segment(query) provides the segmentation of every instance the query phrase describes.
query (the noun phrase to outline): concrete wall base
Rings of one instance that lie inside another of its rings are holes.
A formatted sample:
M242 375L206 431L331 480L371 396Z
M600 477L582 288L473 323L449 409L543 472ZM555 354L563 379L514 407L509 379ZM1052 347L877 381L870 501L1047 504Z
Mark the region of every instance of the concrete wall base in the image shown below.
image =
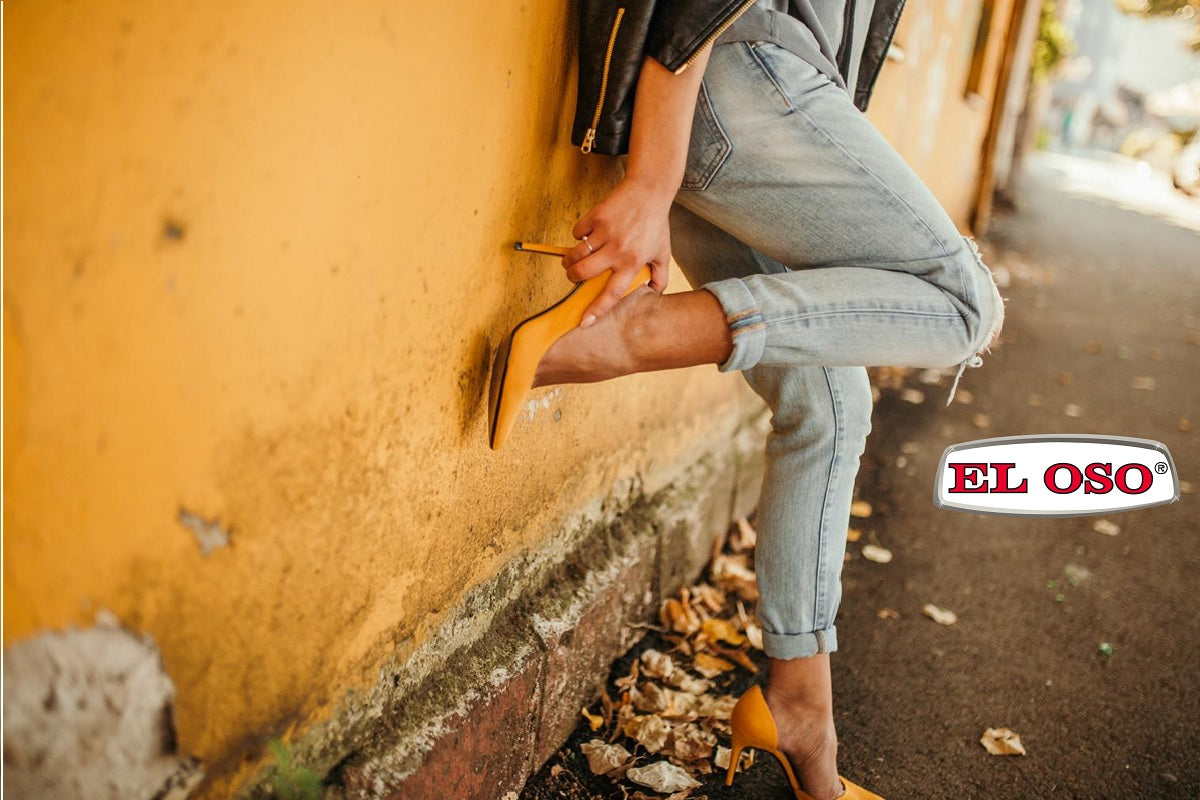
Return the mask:
M533 552L522 553L490 581L475 588L449 620L406 662L385 665L374 688L343 698L330 721L313 727L291 745L294 762L325 776L326 797L494 800L516 790L561 746L577 723L581 707L593 701L611 662L642 636L638 624L652 620L661 599L698 575L730 520L750 512L758 499L767 416L759 405L748 418L727 420L707 437L707 450L654 488L639 480L620 485ZM273 797L268 770L240 790L242 800Z

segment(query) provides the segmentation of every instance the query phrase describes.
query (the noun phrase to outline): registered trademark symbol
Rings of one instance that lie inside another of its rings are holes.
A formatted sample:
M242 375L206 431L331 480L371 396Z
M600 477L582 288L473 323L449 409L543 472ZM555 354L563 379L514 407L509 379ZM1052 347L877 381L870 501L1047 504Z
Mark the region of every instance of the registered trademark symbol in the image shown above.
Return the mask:
M1159 474L1165 474L1168 470L1168 465L1164 462L1159 462L1155 464L1154 470Z

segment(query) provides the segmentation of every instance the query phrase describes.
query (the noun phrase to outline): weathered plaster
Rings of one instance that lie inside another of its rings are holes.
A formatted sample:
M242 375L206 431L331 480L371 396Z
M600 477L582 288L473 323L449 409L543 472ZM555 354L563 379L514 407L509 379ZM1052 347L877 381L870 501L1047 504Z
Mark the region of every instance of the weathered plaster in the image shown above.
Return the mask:
M41 634L7 649L4 659L4 792L13 798L54 798L58 800L127 800L131 798L183 800L203 778L199 762L178 752L173 717L174 688L153 638L124 630L110 613L102 613L91 628Z

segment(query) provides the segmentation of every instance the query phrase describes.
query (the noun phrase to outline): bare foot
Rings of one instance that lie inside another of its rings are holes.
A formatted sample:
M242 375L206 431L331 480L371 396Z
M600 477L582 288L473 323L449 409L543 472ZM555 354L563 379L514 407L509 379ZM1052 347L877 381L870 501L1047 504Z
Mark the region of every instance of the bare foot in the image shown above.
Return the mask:
M631 334L637 319L648 311L647 305L660 296L647 286L637 288L626 296L595 324L588 328L576 327L556 341L545 354L536 371L534 387L565 383L583 383L607 380L637 371L631 344Z
M671 369L727 361L732 349L732 336L719 301L708 291L698 290L662 295L643 285L629 293L595 324L588 328L575 328L553 343L536 370L534 386L601 381L638 372Z
M763 693L777 726L780 747L788 758L804 790L816 800L833 800L843 794L844 788L838 775L836 763L837 741L832 709L820 709L791 702L772 694L770 687Z

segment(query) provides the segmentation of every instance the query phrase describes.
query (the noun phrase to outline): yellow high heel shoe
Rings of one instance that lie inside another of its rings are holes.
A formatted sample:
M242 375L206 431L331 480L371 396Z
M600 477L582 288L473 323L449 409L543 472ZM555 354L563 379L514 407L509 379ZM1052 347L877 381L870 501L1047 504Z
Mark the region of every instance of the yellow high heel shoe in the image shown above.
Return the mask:
M561 301L518 324L498 348L493 366L489 395L489 436L491 449L496 450L502 446L510 432L526 396L532 387L538 365L553 343L578 325L586 309L604 288L612 272L606 271L576 285ZM562 256L569 248L550 245L516 242L516 249L540 254ZM625 294L648 282L651 276L649 265L643 267Z
M777 727L760 688L755 685L739 699L731 714L732 750L726 781L727 787L732 785L741 752L748 747L763 750L775 756L783 766L796 800L814 800L811 796L802 790L787 757L779 748ZM884 800L880 797L840 776L845 790L838 800Z

